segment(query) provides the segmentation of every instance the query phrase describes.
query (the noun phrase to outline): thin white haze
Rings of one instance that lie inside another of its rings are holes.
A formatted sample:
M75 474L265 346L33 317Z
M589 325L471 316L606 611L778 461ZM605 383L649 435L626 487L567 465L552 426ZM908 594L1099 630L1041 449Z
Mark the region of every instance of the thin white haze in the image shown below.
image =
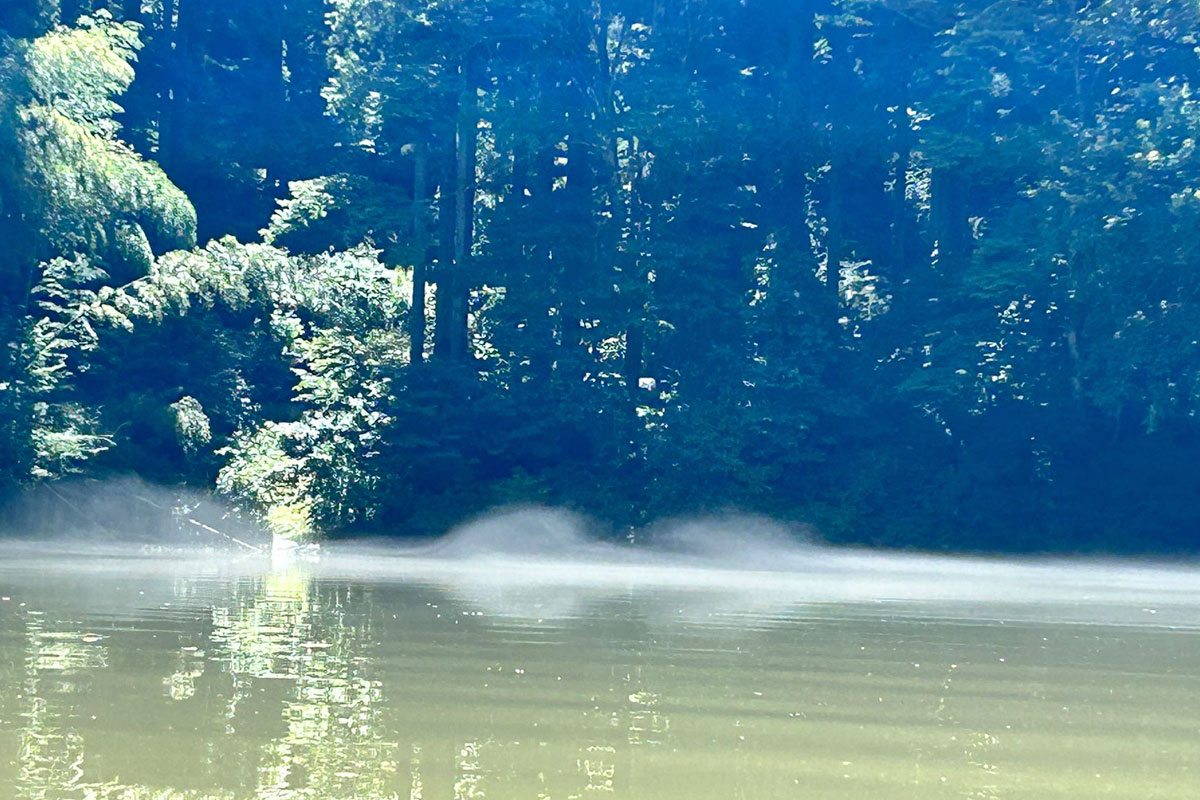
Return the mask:
M596 540L584 520L567 512L545 509L525 509L488 515L433 543L410 548L371 546L330 547L321 557L321 574L434 582L493 611L497 600L511 613L518 613L524 599L570 587L578 596L592 599L639 588L687 594L692 602L702 592L716 613L775 612L803 604L902 604L911 609L940 616L1050 617L1121 623L1200 627L1200 573L1189 565L1174 566L1124 560L983 558L887 552L817 545L804 533L758 517L728 516L663 523L646 532L645 543L634 546Z
M843 606L857 613L898 612L953 618L1067 621L1200 628L1200 572L1191 565L1170 565L1121 560L976 558L884 552L818 545L803 533L762 518L729 516L664 523L637 534L637 545L598 539L583 518L554 509L528 508L489 514L429 543L406 544L401 540L330 543L311 561L298 565L232 545L219 554L188 549L167 557L130 559L129 555L148 551L79 541L4 545L0 562L51 563L62 569L65 550L85 555L70 568L90 571L171 569L221 575L254 574L280 568L301 568L322 579L412 583L435 586L486 612L516 617L567 618L606 600L636 592L653 592L684 616L750 615L763 619L808 605Z

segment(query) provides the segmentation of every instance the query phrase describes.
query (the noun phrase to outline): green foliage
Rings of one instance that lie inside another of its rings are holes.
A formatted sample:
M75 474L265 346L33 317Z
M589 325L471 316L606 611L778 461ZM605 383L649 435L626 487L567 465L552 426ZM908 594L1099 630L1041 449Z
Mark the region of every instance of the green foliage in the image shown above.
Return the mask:
M194 452L211 442L212 436L210 421L199 401L190 396L185 396L169 406L174 415L175 429L180 441L181 447L187 452Z
M290 433L286 424L266 423L254 431L241 434L227 453L228 461L217 479L217 487L228 496L249 504L251 510L261 510L265 522L275 534L290 539L305 539L313 534L309 496L310 482L305 472L304 459L290 454L285 446Z
M26 80L34 102L47 111L62 116L94 132L110 138L116 134L118 126L113 117L123 109L113 99L128 89L135 75L132 63L140 46L136 25L115 22L107 11L100 10L94 17L82 16L75 27L57 27L32 42L25 55L27 66Z
M296 421L267 423L253 433L243 434L228 451L230 460L218 479L218 486L236 498L247 500L265 510L269 523L284 509L303 509L303 519L327 531L371 519L384 477L373 469L381 433L394 424L393 376L406 365L408 353L403 296L392 272L380 266L366 274L359 268L343 286L359 288L354 304L304 307L296 311L314 317L307 325L292 317L295 333L290 350L297 378L294 399L303 409ZM334 269L347 269L345 262Z
M1164 508L1189 506L1200 484L1182 465L1200 438L1200 356L1197 352L1200 174L1194 3L1128 0L1097 4L820 0L707 3L367 0L299 0L274 19L259 5L218 0L175 7L103 3L71 28L53 24L53 12L25 14L42 27L6 41L0 77L0 234L13 244L0 254L6 340L0 403L10 484L79 468L141 470L162 479L211 482L288 537L343 530L440 528L493 502L568 503L621 524L731 506L817 521L832 538L959 548L1004 547L1014 526L1044 533L1018 546L1109 546L1115 519L1144 521L1156 544L1189 546L1187 526ZM211 242L196 248L197 215L174 181L195 200Z
M246 419L217 453L227 460L217 479L218 488L262 511L273 525L285 518L287 535L309 535L313 523L329 529L366 518L372 513L369 499L377 481L365 468L376 447L374 431L391 422L386 413L391 375L406 366L408 349L404 323L410 289L398 273L377 261L377 252L366 247L314 256L293 256L267 245L244 245L228 238L193 253L174 253L160 260L148 277L97 297L92 315L105 323L132 330L144 322L160 322L172 315L186 315L196 308L223 307L233 311L254 309L284 346L296 378L294 401L303 409L295 420ZM204 414L198 407L176 408L177 419Z
M139 45L136 26L116 21L103 9L90 17L82 17L76 27L57 27L30 42L15 42L0 75L0 95L9 124L0 125L0 136L13 155L0 181L7 184L2 194L13 207L3 209L10 219L38 220L38 227L31 230L27 221L15 232L24 241L0 261L5 273L22 274L27 268L11 260L26 253L41 259L83 251L105 265L111 274L125 279L144 272L153 248L191 247L195 240L196 220L192 205L155 164L146 162L117 136L119 128L113 117L122 110L114 100L128 88L135 75L132 63Z
M99 432L95 412L71 398L67 390L73 373L86 363L86 356L97 344L96 333L79 305L89 293L78 286L104 276L81 256L72 261L57 259L43 266L42 277L32 291L41 314L4 318L7 345L0 367L0 418L5 422L0 437L0 447L7 453L2 482L10 485L27 480L60 476L77 470L84 461L107 448L111 440Z

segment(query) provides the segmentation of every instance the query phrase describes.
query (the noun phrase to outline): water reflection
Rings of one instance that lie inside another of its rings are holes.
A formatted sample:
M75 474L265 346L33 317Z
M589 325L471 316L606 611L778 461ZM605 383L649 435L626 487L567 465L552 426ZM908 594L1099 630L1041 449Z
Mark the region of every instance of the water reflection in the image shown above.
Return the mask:
M1148 628L969 622L875 605L806 604L676 587L532 588L506 584L349 579L301 565L213 573L190 566L114 569L82 578L73 571L23 570L0 564L0 645L0 796L32 800L414 800L485 798L811 798L1038 797L1048 785L1063 798L1186 796L1200 762L1194 748L1200 681L1200 635Z
M24 678L19 691L22 723L18 746L18 799L40 800L77 787L83 778L84 743L82 737L70 726L71 695L87 693L92 671L107 666L106 651L96 635L73 631L49 629L44 615L36 610L24 614L26 643Z
M303 569L295 568L238 583L228 606L214 606L211 639L214 657L234 684L233 699L226 713L229 733L237 733L238 706L266 681L285 681L288 687L280 701L284 732L261 747L254 796L266 800L313 798L381 800L398 796L394 788L398 744L385 740L378 722L383 684L370 677L371 633L369 616L348 616L352 593L347 587L317 585Z

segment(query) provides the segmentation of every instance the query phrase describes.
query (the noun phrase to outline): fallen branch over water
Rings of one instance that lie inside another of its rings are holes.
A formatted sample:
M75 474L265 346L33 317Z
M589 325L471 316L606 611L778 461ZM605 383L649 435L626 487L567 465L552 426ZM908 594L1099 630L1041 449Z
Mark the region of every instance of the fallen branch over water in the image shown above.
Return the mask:
M167 509L162 505L142 496L134 494L134 498L159 510L170 510L178 519L201 529L209 533L223 538L250 551L258 553L264 552L264 548L254 545L197 520L177 509Z

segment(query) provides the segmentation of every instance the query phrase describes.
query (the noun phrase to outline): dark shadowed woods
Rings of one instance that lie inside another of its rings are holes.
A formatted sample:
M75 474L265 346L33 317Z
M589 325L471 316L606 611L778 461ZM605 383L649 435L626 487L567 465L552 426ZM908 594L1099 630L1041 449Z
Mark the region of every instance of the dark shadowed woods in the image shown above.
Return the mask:
M0 11L0 491L11 501L36 484L134 473L151 482L214 489L282 535L435 532L493 504L540 503L573 507L616 527L733 509L811 523L829 540L944 549L1175 551L1195 549L1200 453L1200 186L1197 5L1159 0L969 3L904 0L480 0L6 0Z

